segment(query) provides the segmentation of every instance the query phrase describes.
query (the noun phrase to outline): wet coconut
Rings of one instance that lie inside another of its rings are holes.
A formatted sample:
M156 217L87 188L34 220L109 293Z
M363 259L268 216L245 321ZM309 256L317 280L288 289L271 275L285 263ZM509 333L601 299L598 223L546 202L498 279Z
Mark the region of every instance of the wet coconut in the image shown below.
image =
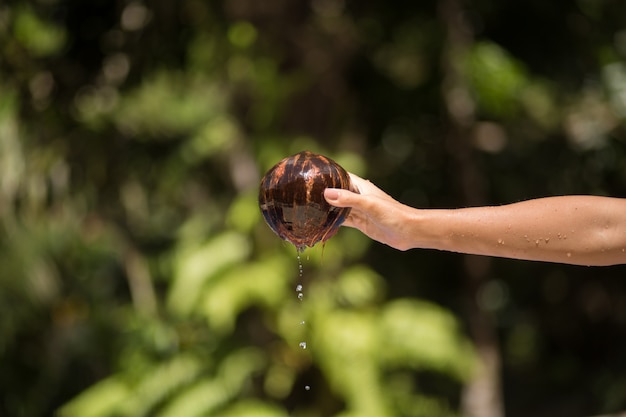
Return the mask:
M296 246L299 252L320 242L324 242L334 235L350 211L350 208L339 208L329 205L324 198L323 193L326 188L342 188L357 192L352 185L348 173L339 165L330 158L307 151L304 151L282 160L269 170L260 182L259 205L265 220L272 230L280 237Z

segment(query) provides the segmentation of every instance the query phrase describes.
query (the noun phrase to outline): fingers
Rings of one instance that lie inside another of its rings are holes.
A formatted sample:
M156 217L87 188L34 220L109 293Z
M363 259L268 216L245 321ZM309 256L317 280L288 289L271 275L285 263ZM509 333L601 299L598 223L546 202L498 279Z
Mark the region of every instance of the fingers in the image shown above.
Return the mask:
M324 196L327 202L332 205L338 207L351 207L358 203L358 201L361 196L348 190L332 188L327 188L324 192Z
M348 172L348 174L350 177L351 182L358 187L358 184L366 181L368 181L355 174L350 172Z
M396 201L391 197L371 182L360 177L352 173L349 173L352 184L358 191L355 193L345 189L338 189L330 188L325 190L324 195L328 203L337 207L354 207L364 209L371 206L367 202L382 200L395 203Z
M396 248L404 250L411 247L403 238L406 234L403 229L405 225L404 216L408 207L395 200L369 181L350 173L352 185L359 191L356 193L346 189L336 188L327 188L324 192L324 197L329 204L336 207L351 207L351 211L342 225L358 229L370 238Z
M349 173L353 186L355 186L361 195L370 195L374 196L391 201L394 201L393 198L379 188L370 181L362 178L352 173Z

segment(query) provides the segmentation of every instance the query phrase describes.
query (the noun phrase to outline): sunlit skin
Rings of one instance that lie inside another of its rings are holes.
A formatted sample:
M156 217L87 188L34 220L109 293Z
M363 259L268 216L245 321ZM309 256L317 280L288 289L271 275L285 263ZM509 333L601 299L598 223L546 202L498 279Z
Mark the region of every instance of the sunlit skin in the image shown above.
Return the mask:
M332 205L339 207L353 207L343 226L356 228L371 238L400 250L419 248L516 259L596 266L622 264L626 263L626 199L595 196L563 196L540 198L506 205L452 209L416 209L398 202L372 183L350 173L352 183L357 186L360 194L341 189L325 189L325 198Z

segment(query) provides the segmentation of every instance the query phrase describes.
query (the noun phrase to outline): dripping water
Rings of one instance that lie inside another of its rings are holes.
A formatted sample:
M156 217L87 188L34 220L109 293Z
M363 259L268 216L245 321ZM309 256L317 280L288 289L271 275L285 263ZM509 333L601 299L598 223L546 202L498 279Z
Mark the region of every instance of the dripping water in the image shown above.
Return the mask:
M297 253L297 257L299 272L299 279L301 280L303 276L303 266L301 256L302 251L300 248Z
M297 292L297 297L299 301L303 301L304 297L304 287L302 283L303 277L303 267L301 255L304 249L302 246L297 249L298 275L298 282L295 288L296 294ZM307 343L305 340L301 340L298 345L300 349L305 350L307 349ZM299 325L303 327L306 324L304 319L299 322ZM307 392L311 389L310 385L305 385L304 388Z
M303 266L302 261L301 254L303 250L302 248L298 248L297 253L297 257L299 273L299 281L295 289L299 300L302 301L304 297L303 290L302 277L303 279Z

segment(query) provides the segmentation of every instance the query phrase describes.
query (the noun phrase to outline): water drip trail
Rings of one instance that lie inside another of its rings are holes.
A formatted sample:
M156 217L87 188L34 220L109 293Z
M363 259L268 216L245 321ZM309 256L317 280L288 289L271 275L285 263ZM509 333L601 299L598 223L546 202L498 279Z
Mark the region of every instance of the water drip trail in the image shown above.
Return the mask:
M296 286L296 290L298 299L302 301L304 297L303 290L303 286L301 282L303 277L303 266L301 256L301 250L298 250L297 257L299 273L299 282Z
M297 253L298 268L299 272L298 278L298 282L295 288L297 295L298 300L302 302L304 298L304 287L302 283L303 277L303 267L301 255L302 251L302 248L298 248ZM298 345L300 349L305 350L307 349L307 343L305 340L301 340ZM305 385L304 388L307 392L311 390L311 385ZM299 323L300 326L304 327L306 323L305 320L301 320Z

